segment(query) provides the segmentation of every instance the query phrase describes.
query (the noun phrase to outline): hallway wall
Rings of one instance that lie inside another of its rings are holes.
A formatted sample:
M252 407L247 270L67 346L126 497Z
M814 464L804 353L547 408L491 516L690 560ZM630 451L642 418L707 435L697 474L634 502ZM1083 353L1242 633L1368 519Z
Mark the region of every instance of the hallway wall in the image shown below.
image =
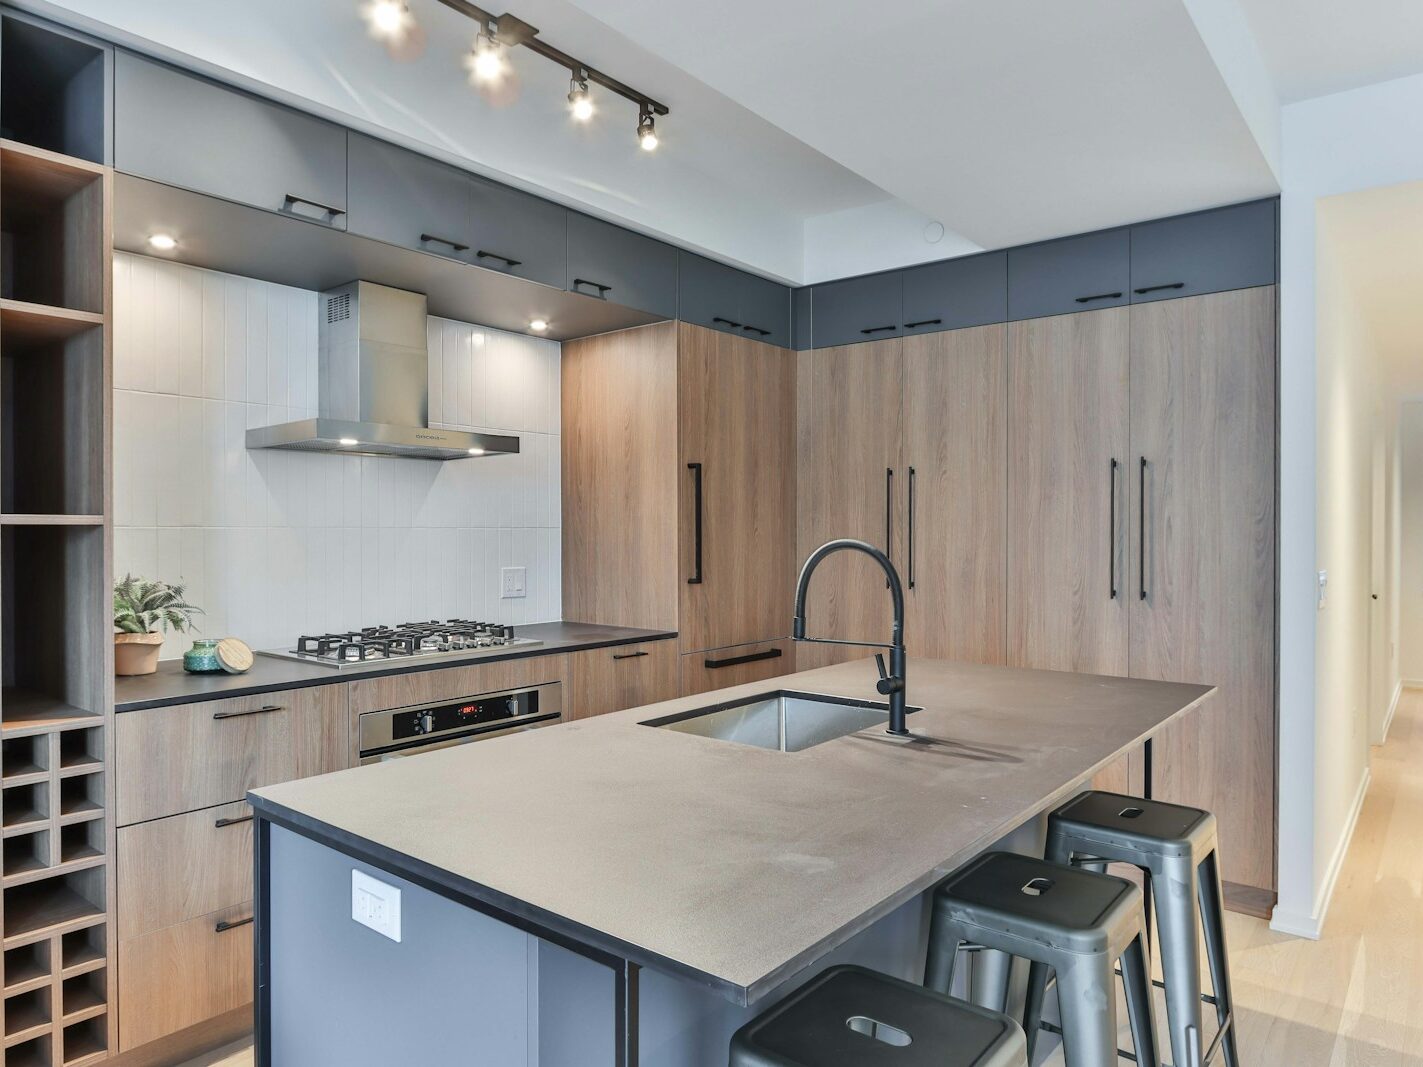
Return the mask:
M1400 423L1401 435L1402 500L1401 511L1401 564L1399 610L1400 620L1399 644L1401 677L1407 682L1423 684L1423 402L1411 402L1403 405Z

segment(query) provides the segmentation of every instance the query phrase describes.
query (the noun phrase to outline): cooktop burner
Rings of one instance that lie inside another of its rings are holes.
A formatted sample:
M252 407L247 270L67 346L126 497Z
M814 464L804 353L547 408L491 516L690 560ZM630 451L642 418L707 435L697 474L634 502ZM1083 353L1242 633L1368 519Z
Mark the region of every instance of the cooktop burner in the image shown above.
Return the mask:
M451 657L537 647L543 642L515 636L513 626L457 619L367 627L359 630L300 637L294 649L264 650L259 654L340 668L393 659Z

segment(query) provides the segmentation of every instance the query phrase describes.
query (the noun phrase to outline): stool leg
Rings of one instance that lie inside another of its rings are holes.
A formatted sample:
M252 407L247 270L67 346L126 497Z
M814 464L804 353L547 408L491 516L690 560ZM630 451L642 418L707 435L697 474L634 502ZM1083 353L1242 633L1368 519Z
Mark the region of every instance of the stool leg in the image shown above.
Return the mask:
M951 994L959 946L965 939L963 930L956 924L935 914L931 921L924 986L939 993Z
M1204 859L1197 871L1202 921L1206 942L1206 949L1216 1003L1217 1022L1221 1023L1234 1009L1229 973L1229 964L1224 933L1223 896L1221 888L1217 854L1213 849ZM1237 1024L1233 1023L1231 1029L1221 1040L1222 1053L1226 1067L1240 1067L1235 1029Z
M971 978L971 1003L1000 1013L1006 1010L1013 956L1008 953L998 950L984 948L975 954Z
M1156 896L1156 921L1160 941L1159 952L1164 976L1172 1058L1175 1067L1201 1067L1201 1000L1198 916L1194 863L1188 858L1167 861L1163 870L1153 878L1153 890Z
M1081 956L1057 968L1057 988L1062 1019L1063 1043L1066 1067L1106 1067L1117 1064L1117 1019L1114 962L1109 956Z
M1122 955L1122 973L1136 1060L1140 1067L1161 1067L1155 1025L1155 1014L1149 960L1145 947L1144 934L1138 934Z
M1030 963L1024 1018L1024 1025L1027 1041L1027 1057L1029 1065L1033 1063L1037 1042L1041 1032L1041 1025L1047 983L1052 973L1051 968L1045 964L1034 961Z

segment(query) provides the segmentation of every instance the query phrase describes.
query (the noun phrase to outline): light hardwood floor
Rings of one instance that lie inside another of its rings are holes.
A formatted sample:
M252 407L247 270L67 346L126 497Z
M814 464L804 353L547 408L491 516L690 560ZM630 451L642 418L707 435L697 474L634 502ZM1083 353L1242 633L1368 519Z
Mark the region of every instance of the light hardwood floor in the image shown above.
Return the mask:
M1227 922L1244 1063L1261 1067L1399 1067L1423 1064L1423 690L1404 690L1388 744L1373 753L1373 781L1328 917L1324 938L1316 942L1274 934L1263 921L1231 913ZM183 1067L252 1067L251 1052L232 1046ZM1054 1067L1063 1063L1058 1052L1045 1061ZM1164 1008L1158 1004L1159 1019L1164 1023Z

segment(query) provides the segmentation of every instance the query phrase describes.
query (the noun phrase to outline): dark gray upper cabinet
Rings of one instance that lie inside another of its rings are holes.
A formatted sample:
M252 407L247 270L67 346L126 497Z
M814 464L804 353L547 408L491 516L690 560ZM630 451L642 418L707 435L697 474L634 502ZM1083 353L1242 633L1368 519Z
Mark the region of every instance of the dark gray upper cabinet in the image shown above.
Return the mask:
M678 314L678 249L650 238L571 211L568 217L567 286L569 290L672 319Z
M790 293L788 287L758 276L742 273L740 288L741 299L739 315L744 333L766 343L787 348L790 343Z
M471 212L471 176L457 169L387 143L354 132L350 134L348 231L405 247L436 253L467 262L472 261Z
M1006 321L1008 295L1007 252L994 252L933 263L906 269L903 275L903 327L906 335L979 326Z
M806 286L794 290L791 295L792 313L792 348L797 351L809 350L812 346L811 334L812 330L812 287Z
M115 62L115 166L118 171L345 229L347 162L347 131L342 127L134 56L120 51Z
M742 272L724 264L684 251L679 255L679 290L678 319L709 328L739 333L745 325L741 318Z
M1128 229L1120 228L1011 249L1008 253L1008 318L1017 320L1118 306L1128 302L1130 285L1130 234Z
M812 288L812 347L822 348L882 339L901 335L903 319L903 271L885 273L819 284Z
M480 177L470 176L472 196L471 233L473 261L478 265L559 288L566 286L568 258L568 211L563 207Z
M1131 300L1136 303L1273 284L1276 280L1276 200L1267 200L1132 226L1131 231Z

